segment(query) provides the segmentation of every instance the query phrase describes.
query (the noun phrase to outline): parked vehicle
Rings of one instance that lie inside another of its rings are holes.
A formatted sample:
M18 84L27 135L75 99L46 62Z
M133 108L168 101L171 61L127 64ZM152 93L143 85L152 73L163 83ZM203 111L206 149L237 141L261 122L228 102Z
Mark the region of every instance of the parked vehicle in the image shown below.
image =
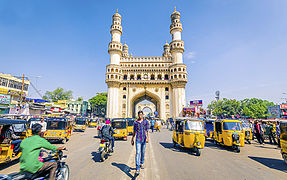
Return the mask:
M173 131L173 135L172 139L174 146L174 147L179 146L193 150L197 156L200 156L200 149L203 149L205 144L204 125L203 121L198 119L184 118L178 118L176 119L175 120L175 127Z

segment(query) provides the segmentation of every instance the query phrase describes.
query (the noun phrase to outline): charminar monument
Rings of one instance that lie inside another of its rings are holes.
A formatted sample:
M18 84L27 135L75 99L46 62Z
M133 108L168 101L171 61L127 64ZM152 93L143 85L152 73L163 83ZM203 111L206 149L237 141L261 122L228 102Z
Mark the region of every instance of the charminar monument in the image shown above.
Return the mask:
M154 104L159 117L164 120L171 117L179 117L182 113L182 109L185 105L185 86L187 82L187 70L186 66L183 62L184 43L181 39L182 25L180 21L181 14L175 10L171 15L170 33L172 37L171 43L165 43L163 47L163 54L159 57L134 57L128 53L128 44L121 44L121 37L123 32L121 24L121 16L118 12L113 15L113 21L110 32L111 34L111 42L109 43L108 52L110 55L110 63L106 68L106 82L108 86L107 118L115 118L136 117L137 113L136 105L143 100L147 100Z

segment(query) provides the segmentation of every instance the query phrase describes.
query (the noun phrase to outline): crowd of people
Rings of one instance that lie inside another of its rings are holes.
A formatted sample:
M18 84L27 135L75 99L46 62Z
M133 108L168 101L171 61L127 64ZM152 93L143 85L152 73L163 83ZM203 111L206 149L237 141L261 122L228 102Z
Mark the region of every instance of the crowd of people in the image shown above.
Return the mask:
M253 131L254 135L259 143L264 145L265 143L265 137L268 137L270 144L274 144L279 146L280 148L280 133L279 122L280 121L276 122L276 126L274 123L270 122L265 122L257 120L255 120L253 126ZM275 126L277 127L274 127Z

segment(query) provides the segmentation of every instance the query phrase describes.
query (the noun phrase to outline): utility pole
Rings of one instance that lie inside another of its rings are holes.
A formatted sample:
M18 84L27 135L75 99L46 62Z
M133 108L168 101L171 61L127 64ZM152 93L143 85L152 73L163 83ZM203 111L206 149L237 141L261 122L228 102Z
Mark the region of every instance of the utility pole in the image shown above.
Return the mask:
M20 101L19 110L19 114L21 114L21 110L23 95L24 81L24 75L23 73L22 81L22 85L20 97Z

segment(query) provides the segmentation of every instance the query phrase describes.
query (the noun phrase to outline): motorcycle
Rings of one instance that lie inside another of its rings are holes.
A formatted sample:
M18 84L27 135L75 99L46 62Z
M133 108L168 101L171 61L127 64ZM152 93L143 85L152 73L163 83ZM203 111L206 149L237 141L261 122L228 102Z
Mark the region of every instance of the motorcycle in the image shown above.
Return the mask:
M111 149L111 142L110 144L109 140L105 139L101 139L100 143L99 152L100 155L100 159L102 162L107 159L108 155L112 152Z
M43 158L43 162L57 162L56 179L57 180L68 180L69 178L69 169L68 165L64 162L62 160L68 156L66 156L63 155L63 151L59 150L55 151L51 151L49 152L45 150L41 150L41 154L45 153L44 152L48 154L49 155L45 158ZM35 174L34 174L27 172L18 172L20 173L15 173L8 175L0 175L0 180L48 180L49 178L49 173Z

